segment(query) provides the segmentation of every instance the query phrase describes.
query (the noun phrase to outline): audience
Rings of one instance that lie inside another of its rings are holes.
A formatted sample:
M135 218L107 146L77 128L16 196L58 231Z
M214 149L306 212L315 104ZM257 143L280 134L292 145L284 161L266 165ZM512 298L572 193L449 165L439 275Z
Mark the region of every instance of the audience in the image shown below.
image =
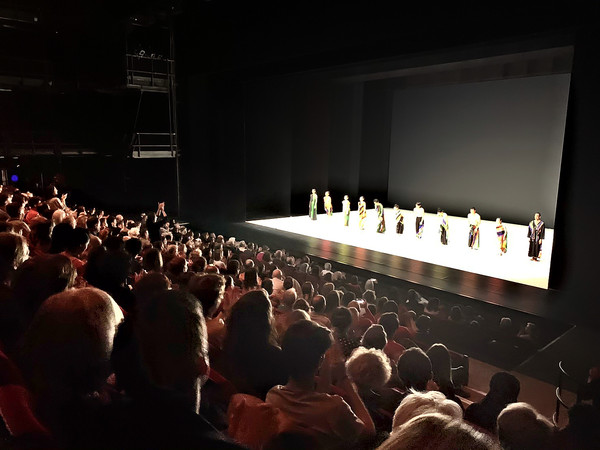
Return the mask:
M498 448L475 427L497 436L504 448L540 448L558 443L562 448L597 448L598 415L595 406L578 404L569 411L569 425L558 433L531 405L516 403L520 386L517 378L503 371L492 376L489 392L482 401L469 405L463 422L461 404L453 382L449 348L458 342L511 355L531 353L542 344L542 329L532 322L484 314L471 306L443 303L435 297L425 300L415 289L403 294L398 287L337 270L328 262L322 264L315 259L207 233L196 234L166 217L164 206L135 220L81 206L70 210L67 198L51 186L44 200L12 190L0 193L0 350L23 379L22 384L31 399L32 414L54 439L38 447L69 448L239 448L215 429L227 430L227 408L232 394L243 394L264 407L277 408L285 418L283 427L261 448L374 448L392 434L380 448ZM587 385L585 398L596 399L597 375ZM12 431L0 427L1 443ZM6 413L0 396L0 417Z

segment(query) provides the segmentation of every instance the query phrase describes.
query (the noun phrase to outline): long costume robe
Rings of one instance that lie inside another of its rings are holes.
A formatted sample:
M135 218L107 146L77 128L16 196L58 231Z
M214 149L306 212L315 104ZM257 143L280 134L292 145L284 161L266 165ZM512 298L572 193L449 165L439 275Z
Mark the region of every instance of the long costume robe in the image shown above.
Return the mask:
M423 237L422 236L424 228L424 221L423 214L424 216L424 211L422 207L421 208L415 207L413 210L415 214L415 229L416 235L419 239Z
M384 213L384 209L382 204L378 202L379 203L375 203L375 207L377 214L378 219L378 223L377 232L379 233L383 233L386 231Z
M480 237L479 228L481 223L481 219L479 214L475 213L473 214L469 213L468 217L469 227L468 246L473 249L479 249Z
M395 209L396 230L396 233L401 234L403 234L404 228L404 218L400 209Z
M499 243L501 253L506 253L507 251L507 232L505 227L504 224L501 224L496 226L496 231Z
M317 194L312 194L311 192L309 203L309 217L313 220L317 220L317 206L318 198Z
M332 216L333 210L331 197L329 195L325 195L323 199L324 203L324 209L328 216Z
M447 236L448 228L448 219L447 214L444 213L444 214L439 217L441 217L440 226L440 235L441 243L444 245L448 245L448 240Z
M529 245L529 249L528 256L532 258L541 258L542 245L541 242L545 237L545 226L544 222L540 220L536 226L534 219L529 224L528 231Z
M358 202L359 222L359 229L364 230L364 225L366 218L367 215L366 210L366 204L363 200Z
M342 202L343 208L344 222L344 226L348 226L349 224L350 211L351 207L350 202L349 200L343 200Z

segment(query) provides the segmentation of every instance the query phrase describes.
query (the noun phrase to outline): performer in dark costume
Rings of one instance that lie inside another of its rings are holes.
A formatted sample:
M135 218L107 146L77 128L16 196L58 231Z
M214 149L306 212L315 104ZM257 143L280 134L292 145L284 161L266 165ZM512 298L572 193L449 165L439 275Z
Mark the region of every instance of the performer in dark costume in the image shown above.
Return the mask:
M317 220L317 207L318 197L315 189L312 189L312 192L310 196L309 205L309 217L313 220Z
M545 237L545 225L541 218L541 214L537 211L534 216L534 220L529 223L528 231L529 245L529 250L528 255L532 261L537 261L541 258L542 246L542 241Z
M394 204L394 209L396 224L396 233L399 234L403 234L404 228L404 218L398 204Z
M438 216L440 219L440 237L442 245L448 245L448 239L447 235L448 229L448 217L446 213L442 210L438 208Z
M421 239L422 237L424 226L424 220L423 218L424 214L424 210L421 203L417 202L413 211L415 215L415 229L417 238Z
M377 213L378 221L377 233L385 233L386 229L385 225L384 210L383 205L376 199L375 198L374 203L375 209Z

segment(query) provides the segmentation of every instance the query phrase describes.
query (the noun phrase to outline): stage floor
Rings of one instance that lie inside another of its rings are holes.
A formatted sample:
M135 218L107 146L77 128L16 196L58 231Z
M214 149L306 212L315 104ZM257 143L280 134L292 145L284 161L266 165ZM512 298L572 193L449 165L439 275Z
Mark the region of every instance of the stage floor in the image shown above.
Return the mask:
M507 253L500 256L495 229L495 222L483 220L480 228L480 250L471 250L467 245L469 226L466 218L449 216L448 246L440 244L439 219L436 214L425 214L425 223L422 239L417 239L415 235L413 212L402 210L405 220L404 235L396 234L393 208L385 208L387 231L381 234L376 232L377 218L374 210L368 210L364 231L358 229L358 211L352 211L350 217L350 227L343 227L343 213L335 213L330 217L320 213L316 221L310 220L308 216L288 217L248 221L248 223L278 230L331 241L401 257L541 288L547 289L554 230L547 228L543 245L543 256L539 262L532 261L527 257L528 249L527 226L505 223L508 237Z

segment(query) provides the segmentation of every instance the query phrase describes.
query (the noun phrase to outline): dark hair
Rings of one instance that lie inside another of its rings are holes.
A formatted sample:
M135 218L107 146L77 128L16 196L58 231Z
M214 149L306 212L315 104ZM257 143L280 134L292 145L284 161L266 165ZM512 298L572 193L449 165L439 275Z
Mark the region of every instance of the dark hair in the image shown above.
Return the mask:
M219 306L223 298L225 287L225 281L224 277L218 274L205 274L203 275L193 274L188 282L187 287L188 290L202 305L205 317L211 317L211 315Z
M324 296L322 295L318 295L314 297L313 302L313 307L315 312L321 314L325 312L326 306L326 300Z
M313 375L317 370L322 357L332 344L333 341L331 333L328 329L308 320L301 320L289 326L284 336L282 343L283 355L288 367L290 378L295 379L302 378Z
M73 229L70 224L64 223L60 223L53 227L52 234L52 240L51 247L48 253L60 253L65 251L71 237L71 233Z
M198 363L199 357L207 358L208 348L205 324L200 304L191 294L180 290L164 290L149 298L137 308L136 314L127 316L124 324L120 326L114 341L114 346L111 358L119 386L124 389L132 397L146 396L149 392L167 391L171 397L175 395L188 402L196 400L188 398L198 379Z
M142 260L142 267L147 271L156 271L158 272L162 270L163 264L162 254L157 248L151 248L144 252Z
M168 278L164 274L157 272L151 272L142 276L135 284L133 288L133 293L135 297L137 306L142 302L146 302L149 298L160 292L168 290L170 288L171 284Z
M486 395L486 397L491 399L498 403L505 404L512 403L517 401L520 390L520 382L515 376L507 372L496 372L490 380L489 391Z
M258 273L256 269L257 268L250 268L245 270L243 284L244 288L249 289L250 289L254 288L258 286Z
M309 281L305 281L302 285L301 290L302 288L302 295L309 295L311 298L314 294L314 289L313 284Z
M80 228L74 228L76 229L71 229L67 236L66 250L70 252L83 251L88 244L90 240L87 230Z
M262 281L261 287L266 290L270 297L271 294L272 296L273 290L273 282L271 278L267 278Z
M235 360L236 357L244 358L248 357L247 351L253 352L255 346L262 347L269 345L275 345L276 341L276 335L273 323L271 302L263 289L250 291L241 296L239 300L232 306L226 326L227 330L224 347L231 357Z
M418 329L418 331L425 333L429 331L431 324L431 319L429 316L422 314L417 319L415 323Z
M430 360L433 374L433 380L440 385L448 384L452 381L451 368L451 358L448 349L444 344L436 343L429 348L426 353Z
M13 201L13 202L6 205L6 212L10 217L11 218L18 218L20 215L20 213L22 205Z
M439 309L440 301L438 298L434 297L431 297L428 302L427 309L431 311L438 311Z
M343 334L346 334L352 323L352 316L349 309L346 307L341 306L336 308L333 312L331 316L331 321L332 327L338 330Z
M351 291L348 291L344 293L344 294L341 302L343 306L347 306L350 302L355 300L357 298L356 297L355 293Z
M328 313L333 313L334 310L340 306L340 296L338 291L334 289L326 295L326 310L324 310Z
M432 366L429 358L419 347L413 347L408 349L399 357L397 365L399 378L402 380L406 388L413 388L419 391L426 391L427 382L432 379Z
M363 299L369 303L375 303L376 301L376 295L375 291L369 289L364 292L363 293Z
M384 304L382 308L382 312L385 314L390 312L398 314L399 310L398 308L398 304L393 300L389 300Z
M393 312L387 312L383 313L379 319L378 323L383 326L388 336L389 340L392 340L394 334L399 326L399 321L398 314Z
M306 300L301 298L296 300L292 306L292 310L302 310L308 312L310 311L310 306Z
M125 240L124 248L127 253L132 257L139 255L142 250L142 242L140 239L136 238L131 238L126 241Z

